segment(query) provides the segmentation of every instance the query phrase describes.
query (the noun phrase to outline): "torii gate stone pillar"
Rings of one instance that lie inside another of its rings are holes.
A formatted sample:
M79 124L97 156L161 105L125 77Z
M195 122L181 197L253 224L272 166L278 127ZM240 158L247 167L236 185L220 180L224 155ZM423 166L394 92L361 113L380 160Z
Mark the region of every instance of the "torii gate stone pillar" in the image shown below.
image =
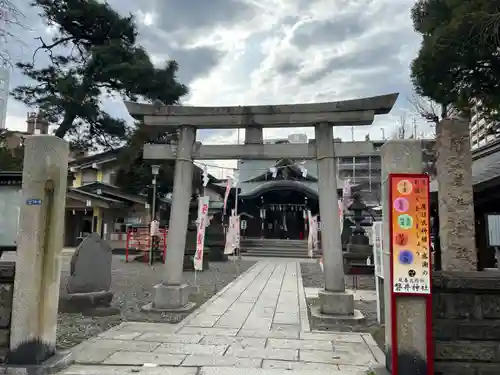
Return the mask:
M389 113L397 99L398 93L374 97L345 101L322 103L266 106L202 107L176 106L163 106L126 102L127 109L134 118L143 120L146 126L162 127L167 131L180 129L180 138L177 150L166 144L145 144L143 158L153 160L176 160L173 196L165 270L163 282L155 287L155 296L148 309L156 311L179 311L189 309L188 286L182 283L182 270L186 236L193 164L192 160L219 160L223 159L272 160L287 158L303 160L317 160L319 175L319 195L325 274L325 288L320 294L320 307L313 313L322 318L347 319L358 319L360 313L354 311L353 295L345 292L343 260L337 204L337 175L335 157L363 155L363 147L355 149L354 155L350 143L334 145L333 126L350 126L371 125L376 115ZM315 126L316 139L304 144L263 144L263 127L286 128ZM205 145L195 142L196 129L233 129L244 128L246 132L245 145ZM365 146L372 148L368 152L373 152L373 144L367 142Z

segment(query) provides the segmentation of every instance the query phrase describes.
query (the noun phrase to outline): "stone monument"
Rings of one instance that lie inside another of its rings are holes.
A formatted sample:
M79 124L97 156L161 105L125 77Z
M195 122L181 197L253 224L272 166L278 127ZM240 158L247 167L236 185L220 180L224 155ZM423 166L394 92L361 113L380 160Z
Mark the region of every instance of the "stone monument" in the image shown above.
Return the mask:
M111 274L112 250L111 246L96 233L92 233L82 241L73 255L71 260L70 275L66 287L67 293L61 295L59 302L59 308L61 312L72 313L82 313L85 315L96 315L98 316L119 314L119 310L111 307L111 303L114 293L110 291L111 283Z

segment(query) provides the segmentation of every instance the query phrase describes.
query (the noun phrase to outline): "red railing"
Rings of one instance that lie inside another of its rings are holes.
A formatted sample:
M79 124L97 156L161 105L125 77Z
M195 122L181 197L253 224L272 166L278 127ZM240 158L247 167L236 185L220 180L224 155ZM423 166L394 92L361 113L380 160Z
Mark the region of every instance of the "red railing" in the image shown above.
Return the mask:
M149 256L151 249L151 241L150 230L149 226L147 227L131 228L127 233L126 239L125 252L125 259L128 264L129 260L129 255L131 250L134 249L138 251L142 251L144 256L144 262L149 262ZM163 246L163 261L165 264L166 255L167 239L168 229L160 229L160 235L161 241L160 246Z

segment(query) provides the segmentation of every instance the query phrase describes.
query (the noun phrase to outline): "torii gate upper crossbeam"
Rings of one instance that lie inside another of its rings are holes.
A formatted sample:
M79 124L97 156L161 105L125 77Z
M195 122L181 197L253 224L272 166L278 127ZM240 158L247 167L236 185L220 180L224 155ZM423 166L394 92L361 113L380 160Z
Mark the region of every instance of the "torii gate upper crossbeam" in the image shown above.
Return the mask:
M146 125L168 127L176 127L188 125L200 128L215 129L219 128L274 127L295 127L314 126L320 123L329 123L335 126L371 125L375 115L386 114L391 110L399 94L389 94L374 97L334 102L302 104L245 106L207 107L144 104L133 102L125 102L128 112L135 118L143 120Z

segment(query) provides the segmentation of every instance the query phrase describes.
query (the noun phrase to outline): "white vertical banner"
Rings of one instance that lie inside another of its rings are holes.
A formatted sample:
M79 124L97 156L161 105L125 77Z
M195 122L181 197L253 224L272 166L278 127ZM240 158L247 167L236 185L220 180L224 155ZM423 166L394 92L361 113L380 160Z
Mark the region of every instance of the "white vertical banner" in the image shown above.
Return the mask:
M197 231L196 250L195 255L193 261L195 270L198 271L203 270L203 263L204 243L206 226L208 218L209 200L209 196L204 196L199 198L199 207L202 208L198 210Z
M383 247L382 243L383 233L383 223L379 221L373 222L372 231L372 235L373 255L375 270L375 276L380 278L384 278L383 269Z
M235 245L236 217L237 216L231 215L229 218L229 224L228 229L226 235L226 240L224 254L226 255L230 255L234 253Z
M308 221L308 226L309 230L308 237L308 255L311 259L313 256L314 251L313 246L314 246L313 241L313 232L312 215L310 211L311 210L308 210L306 216L306 217Z
M232 179L230 178L229 177L226 184L226 188L224 197L223 212L224 217L226 214L227 203L229 194L232 187Z
M240 229L241 231L240 217L239 215L235 215L234 220L235 231L234 232L234 248L240 249Z

